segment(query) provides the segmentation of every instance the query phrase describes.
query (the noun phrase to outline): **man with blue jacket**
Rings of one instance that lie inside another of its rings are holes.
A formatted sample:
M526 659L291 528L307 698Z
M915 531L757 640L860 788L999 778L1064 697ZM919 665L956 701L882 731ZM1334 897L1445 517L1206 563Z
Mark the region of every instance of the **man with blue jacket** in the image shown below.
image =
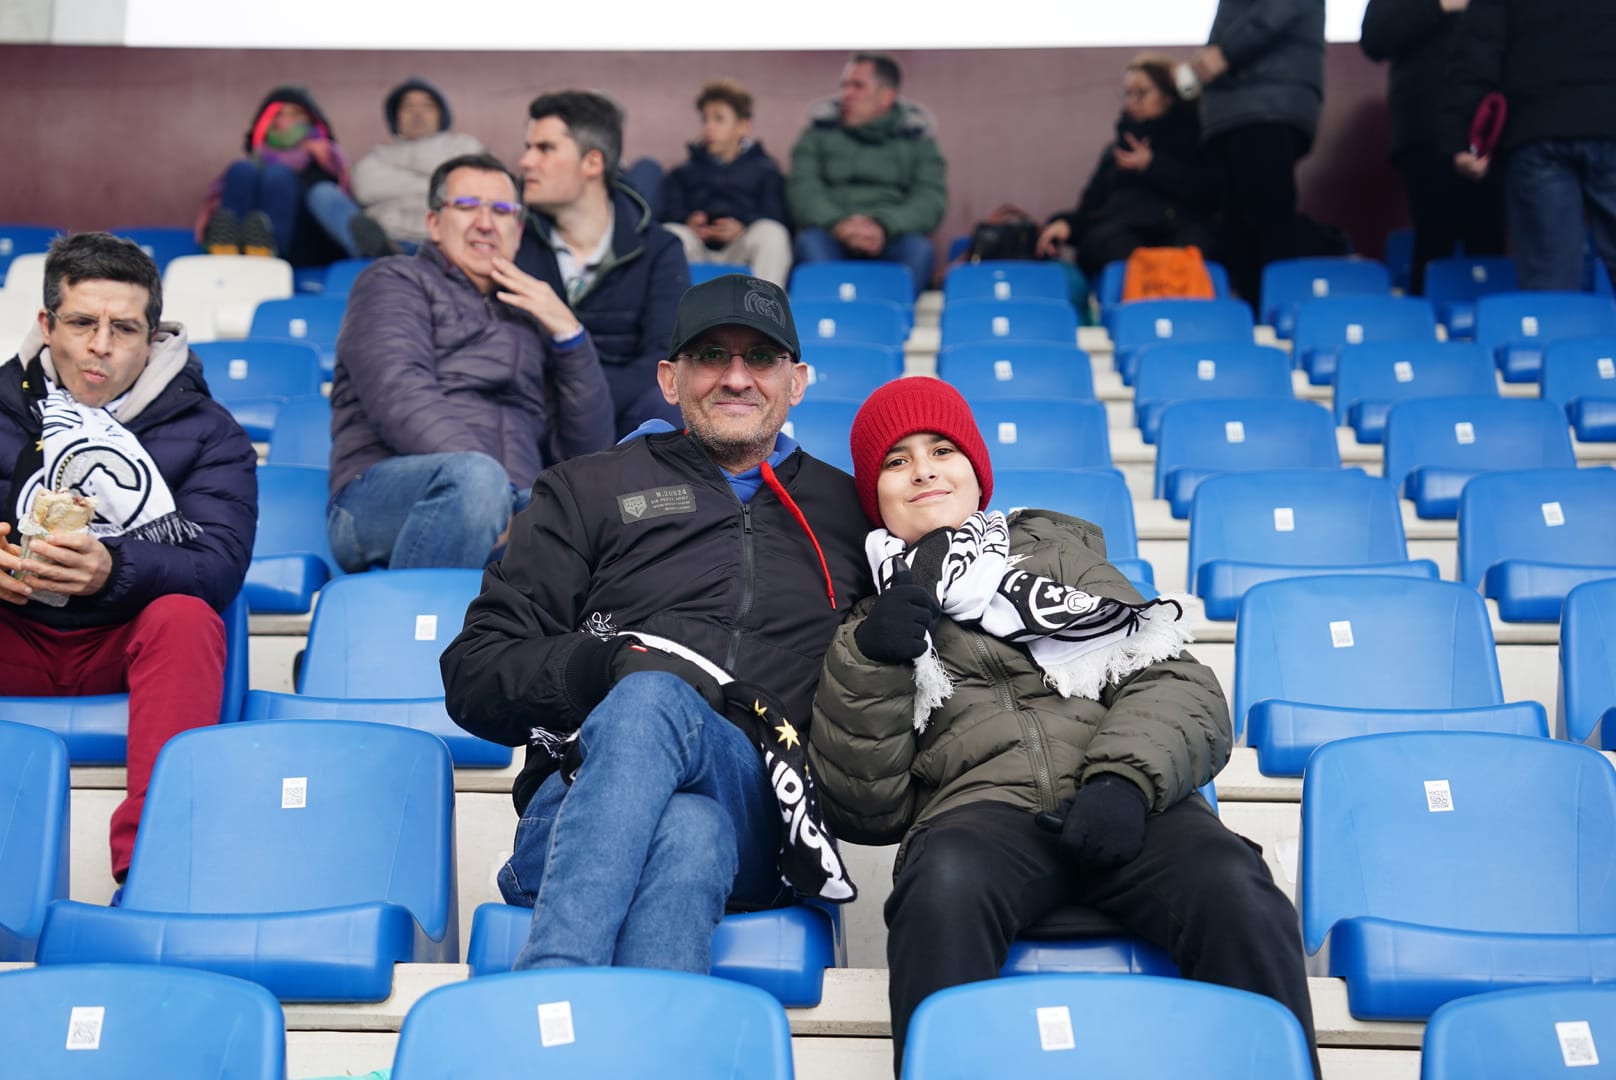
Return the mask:
M249 562L257 518L256 455L245 431L208 393L199 359L190 353L183 326L159 322L163 298L157 267L137 244L105 233L83 233L55 241L46 260L43 308L17 354L0 364L0 549L0 696L128 695L127 796L111 816L112 876L121 883L128 870L150 774L159 750L173 734L218 721L224 684L225 631L219 614L239 593ZM74 528L73 510L88 523Z

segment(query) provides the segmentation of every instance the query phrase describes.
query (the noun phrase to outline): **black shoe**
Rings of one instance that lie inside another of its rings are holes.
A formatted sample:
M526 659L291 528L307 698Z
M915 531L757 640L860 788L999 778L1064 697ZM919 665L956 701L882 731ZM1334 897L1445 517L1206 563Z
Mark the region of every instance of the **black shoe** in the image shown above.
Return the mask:
M277 253L273 224L267 213L261 210L255 210L248 213L242 221L241 230L241 248L243 254L262 257L275 257Z
M363 213L358 213L351 220L350 231L358 256L362 258L378 258L399 253L397 248L376 220Z
M241 224L231 210L218 207L208 218L203 233L202 248L209 254L241 254Z

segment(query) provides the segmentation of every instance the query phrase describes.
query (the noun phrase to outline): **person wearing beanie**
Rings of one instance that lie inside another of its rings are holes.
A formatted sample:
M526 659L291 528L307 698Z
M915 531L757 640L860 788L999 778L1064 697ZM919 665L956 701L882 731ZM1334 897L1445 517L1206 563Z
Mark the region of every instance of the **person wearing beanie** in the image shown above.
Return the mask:
M452 130L452 113L447 99L435 84L415 76L393 87L384 98L383 113L392 139L374 147L354 165L352 177L354 198L359 206L400 249L410 252L427 240L428 181L439 165L451 159L486 152L477 137Z
M1043 509L992 510L993 474L987 448L963 397L941 380L919 377L890 382L871 394L855 416L850 439L859 502L873 528L864 546L879 595L856 606L831 643L813 710L808 756L830 826L845 841L876 846L899 842L893 890L884 907L895 1070L900 1072L909 1019L922 1000L940 989L997 976L1016 937L1031 928L1129 934L1169 953L1185 977L1265 993L1293 1011L1314 1047L1314 1032L1296 911L1252 845L1225 827L1200 792L1228 759L1232 738L1228 707L1213 672L1183 649L1190 640L1177 599L1146 600L1105 558L1104 538L1092 523Z
M708 973L714 929L727 907L766 908L802 895L846 903L856 892L822 823L802 738L827 645L845 616L872 589L861 545L866 530L850 476L801 450L781 429L808 382L788 298L779 285L754 277L725 275L684 292L657 370L657 385L683 425L653 419L612 449L560 463L539 474L529 507L513 521L505 557L489 568L460 634L441 657L448 712L460 726L486 739L527 748L526 763L512 790L520 819L499 884L506 902L534 908L532 928L514 967L626 965Z

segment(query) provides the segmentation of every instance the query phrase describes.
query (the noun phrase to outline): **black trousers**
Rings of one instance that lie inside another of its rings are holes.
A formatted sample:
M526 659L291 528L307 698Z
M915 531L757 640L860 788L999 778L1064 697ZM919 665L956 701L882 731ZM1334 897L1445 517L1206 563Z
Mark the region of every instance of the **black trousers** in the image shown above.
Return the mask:
M1250 124L1221 133L1208 141L1206 147L1220 174L1223 221L1220 250L1227 265L1233 290L1251 305L1258 318L1262 269L1272 262L1297 256L1295 163L1307 149L1307 140L1301 131L1282 123Z
M1093 285L1097 285L1104 267L1111 262L1125 260L1139 247L1169 247L1198 246L1207 260L1213 258L1212 246L1215 239L1211 224L1196 219L1171 221L1165 219L1159 223L1150 225L1118 222L1098 222L1084 232L1077 246L1077 264Z
M1313 1054L1315 1075L1320 1075L1297 913L1289 898L1276 887L1257 846L1226 828L1203 801L1194 797L1150 818L1141 855L1117 870L1081 874L1060 855L1056 835L1037 829L1031 814L1007 804L980 802L954 809L920 826L909 838L904 859L885 909L895 1071L899 1073L909 1020L923 998L944 988L997 977L1014 937L1060 907L1078 904L1112 917L1131 934L1168 952L1185 977L1264 994L1287 1006L1301 1022Z
M1414 233L1414 243L1411 294L1423 296L1425 266L1430 260L1452 256L1461 241L1468 255L1500 255L1506 252L1507 228L1504 178L1506 171L1497 161L1482 181L1476 183L1457 174L1451 158L1423 146L1404 149L1393 159L1404 181Z

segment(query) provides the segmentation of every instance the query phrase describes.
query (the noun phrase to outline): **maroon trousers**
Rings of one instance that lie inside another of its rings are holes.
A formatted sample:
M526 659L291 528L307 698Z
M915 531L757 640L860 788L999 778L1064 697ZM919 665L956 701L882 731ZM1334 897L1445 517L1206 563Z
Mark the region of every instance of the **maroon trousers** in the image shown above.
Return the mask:
M130 694L127 752L127 794L111 818L110 842L113 876L121 882L128 871L144 800L156 756L168 739L181 731L217 722L223 690L225 635L222 620L206 602L192 596L168 595L151 602L133 621L113 626L74 630L55 630L26 617L9 606L0 606L0 695L53 697L121 693Z

